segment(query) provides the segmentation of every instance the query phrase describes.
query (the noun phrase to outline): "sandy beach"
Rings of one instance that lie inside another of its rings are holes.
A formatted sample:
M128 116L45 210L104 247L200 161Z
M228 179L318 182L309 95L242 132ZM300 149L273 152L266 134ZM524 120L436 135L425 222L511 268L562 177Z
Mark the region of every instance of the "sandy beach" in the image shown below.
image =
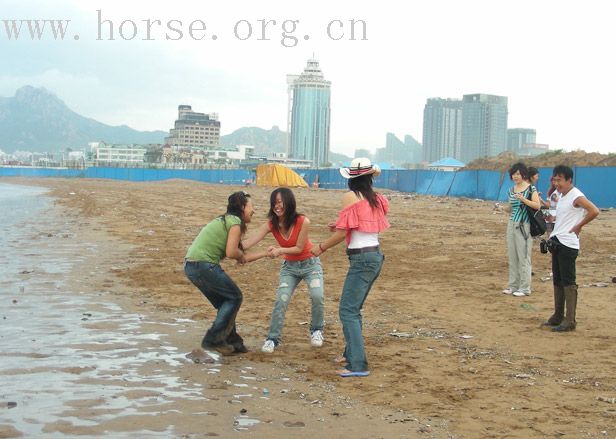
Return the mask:
M272 356L259 352L269 324L280 260L262 260L242 267L226 260L223 265L244 292L244 302L238 316L238 328L251 352L225 358L217 374L208 374L208 366L187 361L175 369L182 380L199 383L211 409L202 409L203 402L178 396L165 416L123 415L119 410L115 418L85 430L69 425L55 425L56 431L78 434L97 434L106 431L139 431L150 425L163 436L169 425L175 425L174 435L225 437L235 432L233 423L242 408L260 422L245 431L253 437L310 437L320 433L335 437L453 437L457 438L616 437L616 385L615 368L616 327L613 323L616 267L616 213L606 210L582 232L582 249L577 263L580 289L577 332L557 335L540 327L553 310L549 257L533 246L533 295L521 298L500 294L507 281L506 214L495 212L491 201L429 197L386 191L391 207L389 218L392 228L380 238L386 259L383 271L367 299L364 310L364 332L371 376L359 379L338 379L331 361L345 346L337 306L348 263L342 244L321 256L325 272L326 313L325 342L323 348L311 348L308 334L309 302L305 285L297 290L288 311L281 345ZM48 187L60 214L70 222L78 239L100 244L99 252L81 263L83 273L97 265L96 275L72 274L82 289L103 290L126 310L146 313L152 328L145 324L140 330L167 331L167 341L183 354L197 348L215 313L183 273L182 261L188 246L204 224L224 211L228 194L242 188L250 192L257 211L248 232L265 220L271 188L243 188L179 180L150 183L77 179L33 179L3 178L1 182ZM327 226L336 216L342 191L297 189L298 210L311 218L311 239L316 243L328 236ZM93 404L77 404L71 416L91 417ZM0 425L0 437L18 437L20 433L8 425ZM161 367L155 362L140 365L144 377ZM164 326L180 319L182 332ZM274 243L271 237L261 243L263 248ZM208 410L218 416L194 415ZM233 386L243 381L249 389Z

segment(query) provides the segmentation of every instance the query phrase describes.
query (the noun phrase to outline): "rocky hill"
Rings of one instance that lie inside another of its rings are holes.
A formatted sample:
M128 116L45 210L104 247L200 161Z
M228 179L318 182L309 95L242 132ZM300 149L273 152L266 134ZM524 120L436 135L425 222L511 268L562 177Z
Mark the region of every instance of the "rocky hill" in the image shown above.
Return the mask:
M239 145L251 145L255 146L255 154L260 155L269 156L274 153L286 152L287 133L280 130L277 126L273 126L269 131L262 128L254 127L245 127L238 129L227 135L221 136L220 141L220 145L224 147L233 147Z
M26 86L17 90L14 97L0 98L0 149L9 153L19 149L34 152L53 152L67 148L83 148L91 141L103 141L107 143L136 143L140 144L155 143L162 143L168 133L161 131L144 132L135 130L125 125L119 126L111 126L80 115L73 111L58 97L44 88Z

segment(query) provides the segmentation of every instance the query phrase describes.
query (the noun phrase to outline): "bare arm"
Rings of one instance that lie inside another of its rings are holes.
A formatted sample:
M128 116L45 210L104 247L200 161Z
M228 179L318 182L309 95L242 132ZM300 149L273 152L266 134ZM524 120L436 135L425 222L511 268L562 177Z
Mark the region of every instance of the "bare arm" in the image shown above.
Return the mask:
M569 231L574 233L579 236L581 232L581 228L596 218L599 214L599 209L589 200L586 197L582 196L576 199L573 204L577 207L581 207L586 210L586 214L580 223L577 224Z
M263 239L270 231L268 222L263 223L258 229L250 234L246 239L242 240L242 245L245 250L247 250L255 245Z
M251 262L255 261L262 258L270 256L267 250L264 250L260 251L253 252L247 253L245 253L243 258L241 261L242 263Z
M237 224L230 227L228 234L226 246L226 257L233 259L240 260L244 257L244 253L239 247L241 236L241 231L240 226Z
M311 249L311 253L316 256L320 256L324 251L337 245L345 239L346 235L346 231L342 229L337 229L328 239L321 243Z
M529 207L535 210L536 210L540 209L541 205L540 203L540 199L537 191L535 191L532 195L530 200L524 197L523 197L521 193L516 193L515 196L517 198L523 203Z

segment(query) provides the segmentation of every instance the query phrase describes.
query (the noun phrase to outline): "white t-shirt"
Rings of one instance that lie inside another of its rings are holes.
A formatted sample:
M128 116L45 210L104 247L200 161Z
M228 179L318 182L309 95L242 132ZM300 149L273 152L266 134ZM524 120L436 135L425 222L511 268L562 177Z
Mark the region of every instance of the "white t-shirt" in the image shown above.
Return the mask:
M579 189L572 187L567 194L561 195L556 208L556 220L553 232L551 233L550 237L557 237L562 244L568 247L576 249L580 249L579 238L575 233L569 231L582 220L586 214L586 210L581 207L574 207L575 200L585 195Z

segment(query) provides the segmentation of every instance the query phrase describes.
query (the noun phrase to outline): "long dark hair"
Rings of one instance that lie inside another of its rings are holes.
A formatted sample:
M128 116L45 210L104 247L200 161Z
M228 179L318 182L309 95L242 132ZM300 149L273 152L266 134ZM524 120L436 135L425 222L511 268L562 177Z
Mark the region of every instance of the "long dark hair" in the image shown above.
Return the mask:
M226 215L233 215L239 217L241 221L240 226L241 234L244 234L246 232L247 228L246 224L243 218L243 212L246 205L250 197L248 193L241 191L237 191L239 192L235 192L229 196L228 201L227 207L225 215L221 215L221 217L225 222L226 227Z
M372 190L373 178L373 174L366 174L359 177L353 178L348 179L348 186L351 191L353 191L358 197L361 193L362 197L367 200L372 208L375 208L379 206L379 204L376 193Z
M279 222L274 210L276 202L276 198L277 194L280 194L284 207L284 224L286 229L289 230L300 215L296 210L296 201L293 192L287 188L277 188L270 194L270 209L268 213L268 217L272 225L272 229L278 232L279 230Z

